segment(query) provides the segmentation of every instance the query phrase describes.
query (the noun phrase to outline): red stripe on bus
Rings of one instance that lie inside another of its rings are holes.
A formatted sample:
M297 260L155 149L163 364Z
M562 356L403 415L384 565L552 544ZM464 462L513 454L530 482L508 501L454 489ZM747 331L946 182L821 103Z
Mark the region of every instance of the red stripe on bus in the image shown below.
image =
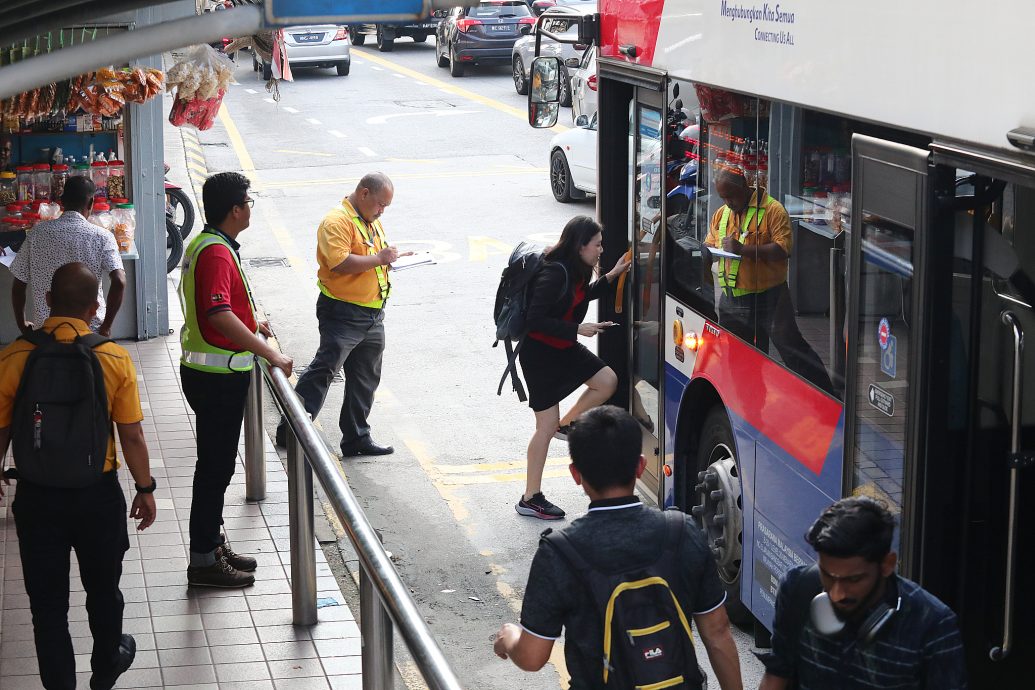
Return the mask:
M757 429L762 434L818 476L823 470L842 412L842 405L819 391L751 346L721 330L718 338L708 331L697 354L694 374L712 382L727 407Z
M610 0L601 7L601 55L621 59L637 64L651 66L653 62L665 0ZM636 50L635 58L618 51L621 46L634 46Z

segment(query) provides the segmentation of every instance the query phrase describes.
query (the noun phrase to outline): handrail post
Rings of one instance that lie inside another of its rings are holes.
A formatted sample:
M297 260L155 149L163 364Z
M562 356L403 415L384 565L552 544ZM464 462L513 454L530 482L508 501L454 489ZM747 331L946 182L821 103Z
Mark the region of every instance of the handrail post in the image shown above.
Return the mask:
M360 560L360 621L362 653L362 690L391 690L395 687L394 644L393 624L390 615L381 602L377 589Z
M291 429L288 434L288 480L291 566L291 580L293 621L294 625L314 625L317 621L316 562L314 540L313 475L305 456L301 444Z
M262 389L264 384L260 365L256 362L249 375L249 390L247 395L244 425L245 429L245 461L246 483L246 499L250 501L261 501L266 499L266 482L265 435L263 415Z

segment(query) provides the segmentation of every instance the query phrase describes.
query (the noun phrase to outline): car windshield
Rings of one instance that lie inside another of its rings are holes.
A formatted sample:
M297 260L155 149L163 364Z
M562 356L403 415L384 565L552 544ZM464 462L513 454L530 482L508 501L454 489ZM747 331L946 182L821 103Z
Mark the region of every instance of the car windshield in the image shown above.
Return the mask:
M531 16L531 13L527 5L522 2L493 2L491 3L483 3L477 6L468 8L468 16L472 18L507 18Z

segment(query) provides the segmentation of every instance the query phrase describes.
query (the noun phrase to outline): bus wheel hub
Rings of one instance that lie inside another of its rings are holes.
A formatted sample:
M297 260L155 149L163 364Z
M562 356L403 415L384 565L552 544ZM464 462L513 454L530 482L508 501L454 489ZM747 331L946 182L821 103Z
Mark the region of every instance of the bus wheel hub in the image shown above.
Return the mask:
M740 496L740 485L737 477L738 471L731 453L712 463L706 470L698 474L698 483L694 488L696 499L692 511L693 516L706 535L710 547L717 564L720 576L727 584L735 581L740 571L742 555L742 512L739 504Z

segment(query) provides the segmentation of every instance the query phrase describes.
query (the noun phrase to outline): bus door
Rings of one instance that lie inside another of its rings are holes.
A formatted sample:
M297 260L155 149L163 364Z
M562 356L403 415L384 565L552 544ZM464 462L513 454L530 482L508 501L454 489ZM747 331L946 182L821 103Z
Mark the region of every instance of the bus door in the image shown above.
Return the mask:
M661 234L665 193L663 138L665 127L662 93L638 86L630 119L630 159L635 167L630 179L630 239L633 256L630 297L631 315L629 370L631 374L629 408L640 423L643 437L643 454L647 462L642 480L648 489L660 499L660 482L662 455L660 439L663 422L660 417L660 354L659 327L664 298L661 288Z
M845 494L865 494L886 502L901 524L899 553L903 574L908 574L913 482L912 441L908 430L916 401L916 360L914 349L918 316L914 283L923 237L927 200L928 151L857 134L853 136L853 192L850 246L847 331L848 343L845 407Z
M1035 164L1016 165L1021 159L995 161L935 144L934 236L940 241L929 249L928 273L936 273L931 281L932 329L922 356L931 362L929 404L920 424L913 577L960 614L971 688L1029 687L1030 663L1035 651L1035 594L1029 585L1035 560L1035 346Z

